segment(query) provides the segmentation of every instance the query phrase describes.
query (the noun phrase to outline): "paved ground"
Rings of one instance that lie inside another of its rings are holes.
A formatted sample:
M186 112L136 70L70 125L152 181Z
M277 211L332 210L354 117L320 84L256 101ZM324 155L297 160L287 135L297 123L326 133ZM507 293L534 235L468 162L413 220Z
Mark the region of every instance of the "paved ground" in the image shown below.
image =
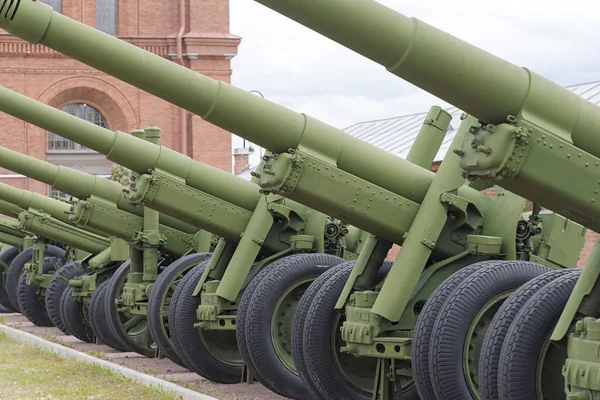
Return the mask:
M74 337L66 335L56 328L44 328L35 326L20 314L0 314L6 325L44 338L67 346L72 348L115 363L180 385L193 390L224 400L285 400L286 398L275 394L263 387L260 383L228 385L213 383L184 368L177 365L165 358L161 359L150 359L135 353L117 351L107 346L85 343Z

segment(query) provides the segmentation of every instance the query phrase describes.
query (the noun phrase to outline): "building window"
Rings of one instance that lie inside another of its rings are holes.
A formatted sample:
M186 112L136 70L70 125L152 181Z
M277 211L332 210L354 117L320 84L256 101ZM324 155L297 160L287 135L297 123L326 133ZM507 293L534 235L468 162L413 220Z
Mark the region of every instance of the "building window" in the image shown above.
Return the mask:
M42 2L46 4L51 6L55 12L61 13L62 11L62 0L42 0Z
M101 31L111 35L116 36L118 27L118 0L96 0L96 28Z
M106 120L100 112L93 107L86 104L78 104L70 104L63 107L62 110L63 111L95 124L104 128L107 128ZM57 134L48 131L48 150L75 151L86 150L87 148L72 141L64 138Z
M59 197L67 199L70 199L71 196L58 190L53 188L54 187L50 187L50 197Z

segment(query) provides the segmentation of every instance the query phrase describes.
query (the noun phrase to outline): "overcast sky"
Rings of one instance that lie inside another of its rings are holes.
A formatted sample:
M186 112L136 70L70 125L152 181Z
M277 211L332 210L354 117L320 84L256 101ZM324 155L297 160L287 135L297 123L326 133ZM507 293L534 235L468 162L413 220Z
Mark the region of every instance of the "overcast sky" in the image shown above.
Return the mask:
M242 37L238 55L233 60L232 84L246 90L258 90L268 99L297 111L309 114L339 128L344 128L357 122L427 111L432 104L447 105L439 100L395 76L373 62L251 0L230 0L231 20L231 32ZM528 0L479 1L475 0L379 0L385 5L404 14L424 21L520 66L524 66L562 85L568 85L600 80L600 46L598 42L600 23L600 4L590 0L573 0L566 2L552 2Z

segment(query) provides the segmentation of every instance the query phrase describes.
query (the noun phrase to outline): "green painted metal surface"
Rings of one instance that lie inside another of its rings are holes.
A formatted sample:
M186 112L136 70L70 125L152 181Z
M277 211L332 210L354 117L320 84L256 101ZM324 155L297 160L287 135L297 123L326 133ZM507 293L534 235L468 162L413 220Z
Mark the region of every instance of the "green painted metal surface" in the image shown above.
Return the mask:
M412 293L435 247L450 214L449 210L454 204L454 197L446 194L457 192L464 182L457 164L452 162L442 162L440 167L411 225L401 249L372 307L372 312L393 321L398 321L403 313ZM455 148L465 134L464 130L467 124L463 122L450 147ZM449 152L444 161L454 155Z
M19 237L24 237L28 234L23 232L19 227L19 220L4 217L0 217L0 231L4 233Z
M13 218L19 215L23 210L22 208L14 204L0 199L0 214L2 214Z
M311 186L323 180L316 178L310 180L307 186L311 189L306 197L298 189L289 197L373 233L400 237L409 225L397 227L408 219L401 215L416 213L415 201L421 201L431 183L433 173L346 135L341 131L304 115L298 114L233 87L210 79L121 41L58 14L52 14L52 23L44 34L44 44L157 95L200 115L208 121L223 127L273 151L285 151L290 148L298 148L309 162L333 164L336 172L351 174L352 182L343 188L351 193L364 188L364 203L370 202L367 184L377 184L377 202L387 202L388 207L378 204L369 210L367 218L349 205L339 203L339 197L314 200L316 190ZM201 189L200 179L214 191L216 186L228 196L216 196L234 202L244 202L251 211L258 200L258 195L249 196L239 195L246 192L230 181L236 179L229 174L214 174L200 168L198 164L167 149L139 143L135 138L119 132L114 133L66 114L60 116L53 108L33 101L4 89L0 89L0 108L6 112L106 154L112 160L142 173L154 167L184 180L188 186ZM24 22L30 15L45 14L42 3L22 2L15 19L4 28L17 35L29 25L15 22L21 18ZM67 44L59 38L66 31L86 36L86 45L73 41ZM485 204L485 195L465 187L475 202ZM111 48L111 58L99 57L102 48ZM352 185L355 177L364 180L365 185ZM256 115L271 115L270 120L257 120ZM135 146L140 157L133 157L129 149ZM331 196L332 190L320 191L322 196ZM313 173L326 172L315 164ZM154 74L169 75L170 79L160 79ZM235 127L229 125L244 120L243 125ZM92 42L99 51L89 51ZM397 216L395 221L390 221L389 215ZM150 62L155 67L146 68ZM340 212L339 207L349 208ZM374 225L389 225L382 228Z
M524 69L518 68L415 19L411 19L369 0L314 2L260 1L385 66L389 71L470 113L452 147L462 160L449 153L436 176L426 169L438 138L416 143L409 162L381 151L308 116L294 112L219 81L213 80L72 20L33 0L9 3L0 27L32 43L40 43L166 100L269 150L254 178L270 197L262 197L251 183L238 184L235 179L167 149L119 132L114 133L57 111L5 89L0 89L0 110L90 147L142 175L130 189L130 200L182 218L197 211L193 204L214 205L214 198L223 200L219 213L225 226L236 220L231 213L250 217L243 227L252 237L238 237L244 230L229 227L221 232L239 245L235 249L224 242L219 256L237 261L234 269L215 256L198 285L209 285L203 299L216 293L233 302L262 244L276 257L281 232L269 226L266 210L279 216L302 215L309 209L271 196L281 195L373 233L350 278L337 306L347 315L340 332L347 343L343 350L359 356L376 357L381 346L386 357L398 360L398 368L406 367L407 350L415 320L414 310L445 277L470 263L486 258L531 259L555 267L573 267L575 252L583 243L581 226L559 216L542 221L542 230L524 238L518 235L519 226L537 227L538 222L522 217L525 196L593 229L596 219L591 174L578 194L564 194L550 176L526 165L577 157L581 171L594 169L594 155L600 155L600 143L590 134L600 121L600 114L572 93ZM474 176L513 178L502 186L519 194L504 192L494 200L464 183L459 166ZM375 268L392 242L404 246L382 287L374 286ZM577 146L565 154L545 152L569 144ZM169 198L180 192L185 194L178 205L169 205ZM531 184L545 180L547 185L536 191ZM456 147L461 137L468 137L461 149ZM577 199L578 209L564 204ZM309 218L298 218L309 226ZM368 337L355 332L375 333ZM555 229L562 221L564 229ZM227 277L227 285L218 281Z
M21 237L8 234L0 230L0 242L1 242L7 246L12 247L23 248L24 243L24 239Z
M434 106L430 110L425 118L421 128L406 157L406 160L423 168L429 169L435 160L435 157L443 141L452 120L452 116L447 112L443 110L438 106Z
M552 210L568 217L595 231L600 230L600 209L597 196L600 178L600 158L589 153L572 143L572 139L559 129L545 129L540 127L540 122L525 119L524 115L520 115L509 122L495 126L474 125L471 132L466 138L459 152L461 166L470 179L492 179L500 182L503 186Z
M568 338L568 357L563 369L563 373L567 385L566 387L567 399L572 400L577 400L598 399L600 394L600 386L597 365L600 364L600 357L598 353L598 348L600 340L600 319L592 318L584 318L576 324L574 331Z
M32 208L41 210L66 223L71 223L97 234L115 236L125 240L133 240L143 226L143 207L130 205L123 192L124 187L113 181L62 166L57 166L5 148L0 147L0 165L34 179L39 180L80 199L71 204L31 192L19 189L0 183L0 199L23 208ZM160 225L161 234L170 239L161 244L161 249L169 254L180 256L195 248L194 235L198 234L198 228L166 215L161 215L160 220L169 224Z
M139 216L143 216L143 208L130 204L123 192L124 187L116 182L94 175L63 166L58 166L0 146L0 166L15 172L45 183L78 199L83 200L93 197L98 198L113 205L122 210ZM167 216L161 216L161 223L176 229L189 233L195 233L197 229L190 225L183 222Z
M255 260L260 253L263 245L274 223L274 221L269 209L266 197L262 197L245 230L239 244L238 249L243 250L234 252L228 267L225 271L222 278L223 284L219 285L215 293L219 296L234 302L239 293L244 282L252 266L247 260Z
M97 235L77 227L61 221L41 211L31 209L23 212L19 217L20 229L26 232L31 232L47 240L53 241L90 253L98 253L110 246L110 239L103 236Z
M450 103L488 124L502 124L509 115L522 115L544 127L552 127L565 138L570 138L576 146L592 154L600 155L600 142L593 139L593 130L600 122L600 110L570 91L526 69L521 68L416 19L407 17L373 0L332 0L323 2L256 0L268 7L378 63L392 73Z
M222 82L211 79L130 44L105 34L51 10L47 5L30 0L22 0L17 8L6 14L13 17L0 19L0 27L33 43L40 43L129 83L190 111L208 121L274 152L284 152L291 148L301 147L330 161L335 162L340 169L372 182L414 201L421 201L433 178L433 174L391 154L385 153L356 139L350 138L339 130L303 114L297 113ZM119 149L120 143L133 140L131 136L110 134L102 128L82 120L66 124L64 119L47 120L44 107L40 106L30 122L74 140L77 136L81 144L105 154L122 166L124 161L136 166L130 168L138 171L158 168L182 177L188 177L189 165L180 161L182 156L170 158L173 152L163 149L159 157L160 149L138 145L139 151L132 155L125 145ZM16 111L5 102L19 107L17 99L7 100L0 92L0 99L4 111L26 120L23 115L15 115ZM185 182L194 188L201 175L196 171ZM239 197L227 184L233 177L220 181L221 189ZM227 196L219 195L219 197L229 200Z
M88 143L86 147L102 152L108 148L107 157L141 175L135 179L128 191L128 198L134 203L157 210L172 217L183 220L235 243L242 241L232 256L232 260L243 260L243 264L236 262L231 264L241 271L247 271L241 276L229 272L224 281L229 298L236 298L241 288L242 278L246 276L257 256L251 257L253 242L245 242L242 235L251 223L252 217L258 212L266 212L272 222L280 221L265 232L260 244L260 258L288 251L294 237L302 234L312 236L314 242L306 249L296 250L326 251L335 254L351 254L362 245L361 241L353 243L341 243L332 249L324 245L325 215L312 211L306 206L279 196L271 196L266 202L260 203L264 196L257 185L189 158L166 148L121 132L114 132L101 128L68 114L6 89L0 89L6 102L0 101L1 110L59 134L82 144L95 135L94 143ZM78 221L87 221L86 207L94 198L103 196L94 194L85 204L80 202L73 207L73 214ZM27 160L26 155L10 154L13 160ZM11 169L20 168L25 174L31 169L20 167L15 162ZM116 215L113 209L112 217L102 218L106 222L111 219L116 223ZM103 140L111 143L110 147L102 145ZM78 125L78 131L72 129L72 125ZM167 239L166 246L170 245Z
M129 213L97 199L78 200L72 208L72 212L69 219L78 226L85 227L92 227L124 240L131 241L135 239L138 233L143 227L143 217ZM195 247L194 235L177 230L160 224L160 233L169 239L161 246L161 250L169 254L176 255L182 255Z
M262 4L304 25L384 66L387 70L467 112L483 122L483 127L476 124L472 135L467 135L462 149L461 166L473 177L501 179L504 187L595 230L600 228L595 193L599 176L597 158L600 154L600 142L596 139L595 128L600 125L600 109L568 90L524 68L518 67L416 19L407 17L372 0L313 2L256 0ZM569 167L565 167L565 158L570 158ZM570 182L565 191L564 182ZM460 70L460 79L455 75ZM375 20L377 29L373 29Z
M366 0L315 2L256 0L267 6L384 66L387 70L462 109L478 119L470 128L460 148L455 149L465 176L472 180L481 179L495 181L510 190L596 231L600 228L600 211L597 200L600 178L600 142L596 133L600 122L600 108L525 68L520 68L415 19L410 19L374 1ZM567 399L600 398L597 369L600 360L597 356L598 340L597 311L600 263L600 247L597 244L551 338L556 341L561 341L573 326L573 322L585 315L591 316L576 323L575 332L568 337L569 358L563 371L566 381ZM545 225L550 236L543 240L560 241L561 221L547 221ZM543 259L562 259L560 252L540 250Z
M69 203L47 197L30 191L19 189L3 183L0 183L0 199L13 204L25 210L30 208L40 210L63 222L68 223L69 221L67 214L71 207Z
M185 182L175 176L159 171L153 171L135 178L128 194L131 201L141 205L147 206L176 218L191 222L196 226L233 241L238 241L241 233L250 220L253 208L247 209L203 191L187 186ZM243 195L246 188L259 195L257 186L245 188L243 184L240 188L240 194ZM238 182L249 183L240 179ZM257 203L260 196L256 196ZM173 201L176 197L177 201Z

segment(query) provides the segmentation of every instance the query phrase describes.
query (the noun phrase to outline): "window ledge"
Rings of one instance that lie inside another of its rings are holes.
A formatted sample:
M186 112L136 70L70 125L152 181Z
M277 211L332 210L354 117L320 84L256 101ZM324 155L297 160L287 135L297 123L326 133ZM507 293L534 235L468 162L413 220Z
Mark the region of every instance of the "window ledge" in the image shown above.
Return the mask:
M52 150L48 149L45 151L49 154L97 154L97 152L90 149L83 149L63 150Z

